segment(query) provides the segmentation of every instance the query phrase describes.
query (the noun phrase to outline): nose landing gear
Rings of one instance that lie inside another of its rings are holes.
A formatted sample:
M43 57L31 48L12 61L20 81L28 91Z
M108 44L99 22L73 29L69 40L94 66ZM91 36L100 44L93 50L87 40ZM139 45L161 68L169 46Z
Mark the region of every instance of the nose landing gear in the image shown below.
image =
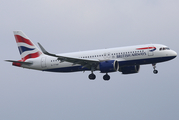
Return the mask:
M154 74L157 74L158 72L159 71L154 68L156 68L156 64L152 64L154 70L153 71Z

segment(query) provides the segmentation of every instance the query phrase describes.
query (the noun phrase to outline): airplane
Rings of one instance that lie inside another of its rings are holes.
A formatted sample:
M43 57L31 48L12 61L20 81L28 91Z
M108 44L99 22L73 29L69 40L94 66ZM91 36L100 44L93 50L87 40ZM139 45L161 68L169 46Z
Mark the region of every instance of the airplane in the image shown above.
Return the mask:
M168 48L167 46L159 44L150 44L131 46L114 48L94 50L80 52L76 52L59 54L55 54L47 52L41 44L39 42L38 44L41 50L21 31L14 31L14 34L19 51L21 56L21 60L4 60L8 62L12 62L13 67L14 66L31 69L43 71L54 72L64 72L91 71L91 75L90 73L88 77L90 80L95 80L96 76L93 71L99 71L104 74L103 79L107 81L110 79L109 73L114 72L122 72L122 74L131 74L138 73L140 68L140 65L151 64L152 64L153 68L153 73L156 74L158 73L158 70L156 70L156 64L162 62L168 61L175 58L178 54L176 52Z

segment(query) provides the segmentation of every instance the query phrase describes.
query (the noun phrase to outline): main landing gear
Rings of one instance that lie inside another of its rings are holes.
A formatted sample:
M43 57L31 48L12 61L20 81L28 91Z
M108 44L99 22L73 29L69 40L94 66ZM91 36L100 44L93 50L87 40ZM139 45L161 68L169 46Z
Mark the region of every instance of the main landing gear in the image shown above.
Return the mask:
M90 73L89 76L88 76L90 80L94 80L96 77L96 76L92 71L91 75ZM104 80L106 81L110 80L110 76L106 73L103 77Z
M88 76L90 80L94 80L96 77L95 73L94 75L93 72Z
M106 73L103 77L104 80L107 81L110 79L110 76Z
M156 68L156 64L152 64L154 70L153 71L154 74L157 74L158 72L159 71L154 68Z

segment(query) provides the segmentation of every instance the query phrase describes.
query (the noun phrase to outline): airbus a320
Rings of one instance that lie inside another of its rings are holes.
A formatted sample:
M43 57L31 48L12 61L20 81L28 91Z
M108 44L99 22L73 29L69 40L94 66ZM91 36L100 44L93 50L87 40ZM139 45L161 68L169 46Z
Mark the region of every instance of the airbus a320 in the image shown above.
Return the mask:
M140 68L140 65L151 64L152 64L153 68L153 73L156 74L158 73L158 70L156 70L156 64L162 62L168 61L174 59L177 55L177 53L168 47L164 45L158 44L149 44L133 46L123 47L104 49L94 50L79 52L67 53L59 54L55 54L47 52L41 44L39 42L38 44L41 50L39 50L33 42L21 31L14 31L14 34L19 51L21 56L21 60L7 60L5 61L12 62L12 65L25 68L44 71L53 72L70 72L85 71L89 71L92 73L88 76L90 80L93 80L97 77L94 73L95 71L99 71L104 74L103 79L107 81L108 80L110 79L109 73L114 72L122 72L122 74L129 74L138 73Z

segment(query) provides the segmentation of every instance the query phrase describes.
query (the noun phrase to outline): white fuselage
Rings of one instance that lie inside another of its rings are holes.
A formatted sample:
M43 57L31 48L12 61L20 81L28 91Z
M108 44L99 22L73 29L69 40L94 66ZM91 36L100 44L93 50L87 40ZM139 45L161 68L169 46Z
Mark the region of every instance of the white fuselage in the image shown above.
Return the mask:
M66 56L68 57L84 59L95 60L103 61L110 60L116 60L119 62L119 66L121 67L126 66L135 65L152 64L167 61L172 59L176 57L177 53L174 51L169 49L161 50L159 49L163 48L167 48L167 46L158 44L149 44L145 45L141 45L124 47L113 48L96 50L69 53L59 54L58 55L62 56ZM79 64L76 64L59 60L57 60L57 57L47 56L49 55L42 54L40 57L26 60L26 62L31 62L34 64L30 65L23 65L22 67L39 70L55 72L68 72L83 71L88 70L90 69L84 68Z

